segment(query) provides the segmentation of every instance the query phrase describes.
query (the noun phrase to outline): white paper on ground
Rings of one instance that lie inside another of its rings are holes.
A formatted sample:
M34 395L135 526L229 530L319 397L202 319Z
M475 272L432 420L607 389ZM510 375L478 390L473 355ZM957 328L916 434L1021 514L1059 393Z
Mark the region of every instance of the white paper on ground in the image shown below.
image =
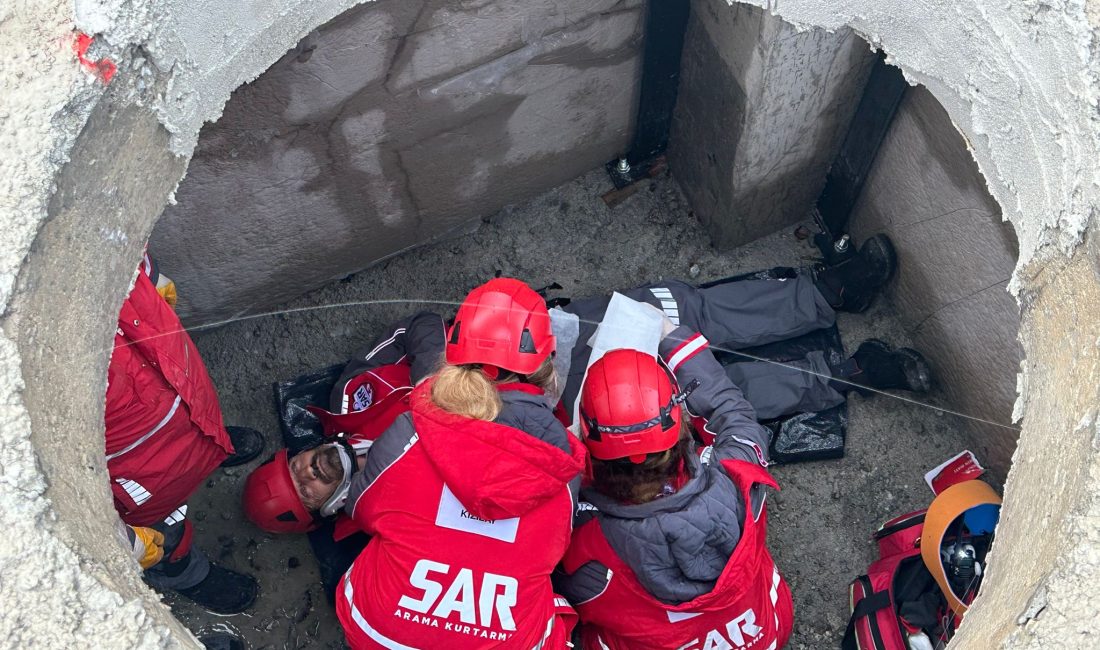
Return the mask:
M934 486L934 482L944 470L953 464L958 462L966 456L968 460L959 464L961 468L972 468L978 471L979 475L984 469L974 454L968 450L964 450L945 461L926 473L924 477L926 483L935 495L936 491Z

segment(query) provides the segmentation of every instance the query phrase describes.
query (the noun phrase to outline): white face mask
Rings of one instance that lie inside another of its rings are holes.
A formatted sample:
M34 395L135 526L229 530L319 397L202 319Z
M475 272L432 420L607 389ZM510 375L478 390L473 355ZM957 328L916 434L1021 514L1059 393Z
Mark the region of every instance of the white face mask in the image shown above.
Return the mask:
M351 478L355 467L355 460L342 444L334 443L330 445L337 448L343 472L343 476L339 484L333 493L320 508L320 514L324 517L330 517L338 513L345 503L350 489Z

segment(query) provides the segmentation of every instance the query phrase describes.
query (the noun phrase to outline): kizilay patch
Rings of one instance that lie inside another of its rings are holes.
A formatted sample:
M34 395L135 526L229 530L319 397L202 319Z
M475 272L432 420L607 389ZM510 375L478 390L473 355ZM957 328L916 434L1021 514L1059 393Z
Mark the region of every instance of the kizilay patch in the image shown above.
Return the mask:
M520 519L519 517L495 520L488 520L482 519L469 512L454 495L446 485L444 485L435 524L441 527L462 531L487 537L510 543L515 541Z

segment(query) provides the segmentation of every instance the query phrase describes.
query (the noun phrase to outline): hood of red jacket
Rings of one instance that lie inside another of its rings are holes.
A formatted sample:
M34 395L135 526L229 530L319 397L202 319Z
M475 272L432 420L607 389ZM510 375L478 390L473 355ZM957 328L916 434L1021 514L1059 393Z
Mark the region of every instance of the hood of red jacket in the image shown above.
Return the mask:
M493 422L478 420L443 411L430 401L431 380L422 383L411 395L411 412L419 442L451 491L469 512L481 518L493 520L522 516L560 493L583 469L585 451L583 445L572 435L562 429L569 442L570 454L536 437L545 432L528 432ZM525 403L517 408L545 408L547 417L523 418L543 426L562 426L553 416L550 407Z

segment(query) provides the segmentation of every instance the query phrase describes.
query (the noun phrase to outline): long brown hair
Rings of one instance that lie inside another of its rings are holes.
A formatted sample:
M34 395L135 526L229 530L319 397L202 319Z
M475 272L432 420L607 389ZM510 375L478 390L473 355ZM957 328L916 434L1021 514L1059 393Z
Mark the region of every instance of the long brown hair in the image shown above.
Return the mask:
M444 363L435 376L431 390L431 400L438 407L451 413L485 421L493 421L498 417L503 406L496 384L518 382L530 383L549 394L554 394L557 386L557 376L550 356L534 372L526 376L503 371L494 382L477 364L455 365Z
M648 503L662 495L666 484L674 482L680 472L690 473L691 467L687 460L692 451L692 432L686 415L681 411L681 427L679 439L673 447L665 451L648 454L643 463L634 463L628 457L607 461L591 458L593 477L593 488L600 493L621 503L634 504Z

